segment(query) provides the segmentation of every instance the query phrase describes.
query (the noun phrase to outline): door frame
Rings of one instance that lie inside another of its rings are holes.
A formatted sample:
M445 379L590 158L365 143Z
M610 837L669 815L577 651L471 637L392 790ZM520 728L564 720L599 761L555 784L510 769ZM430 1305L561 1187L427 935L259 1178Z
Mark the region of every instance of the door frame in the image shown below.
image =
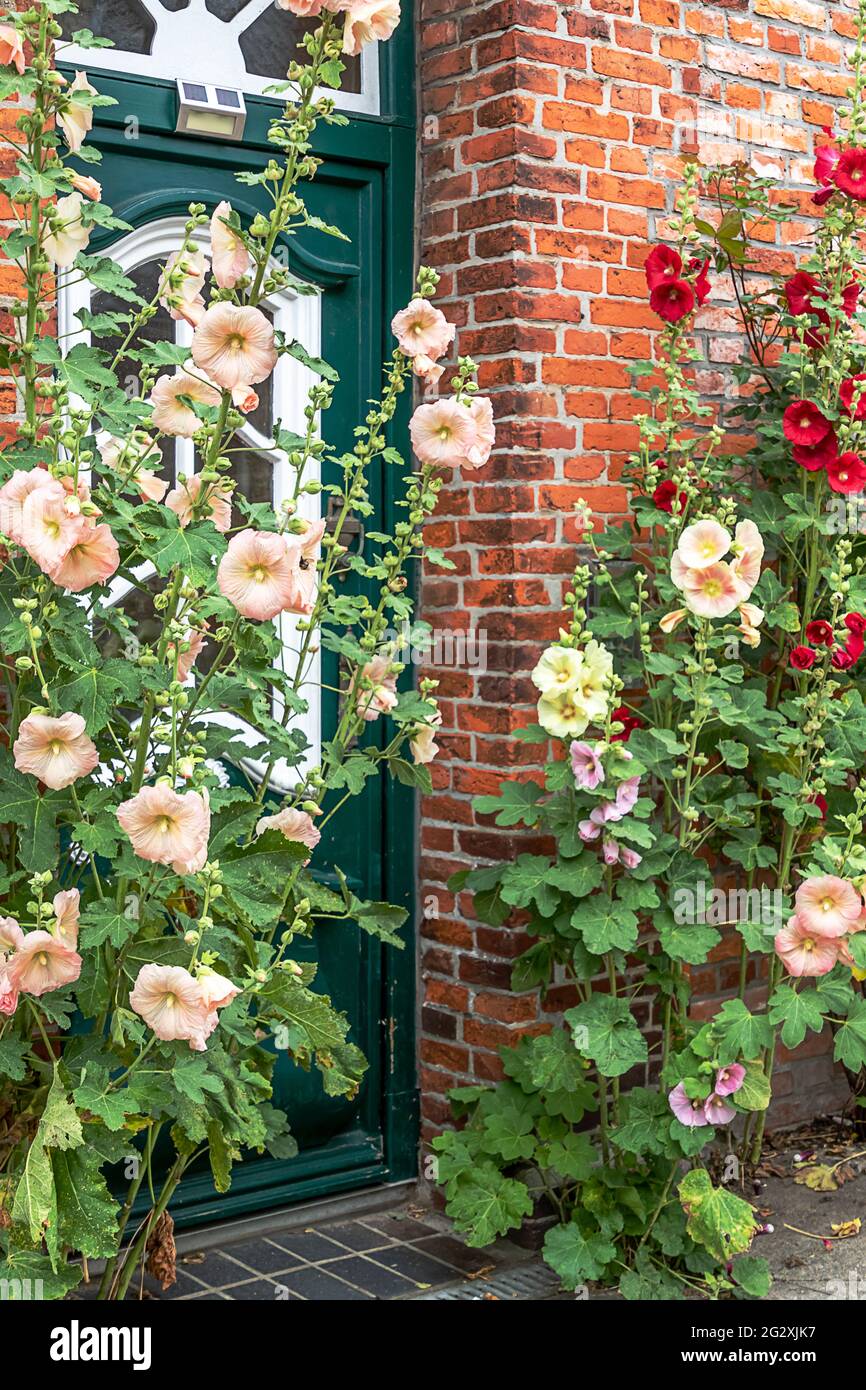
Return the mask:
M417 936L416 852L418 811L414 791L389 778L382 787L382 897L408 910L404 950L381 949L379 1069L380 1143L350 1130L290 1160L270 1160L264 1185L262 1165L235 1165L231 1190L226 1195L215 1195L209 1173L187 1179L171 1208L178 1229L225 1220L371 1185L401 1182L418 1175L419 1103L416 1054ZM385 302L380 358L385 361L393 349L389 320L411 297L415 265L415 204L416 164L414 18L410 7L390 43L379 46L380 115L372 116L347 111L347 127L320 126L313 141L313 152L350 172L360 166L379 170L383 183L382 225L388 229L381 248L380 280ZM192 168L203 162L235 166L239 152L268 151L267 130L276 105L272 99L246 96L248 116L243 141L233 145L175 133L176 83L100 69L93 65L93 79L101 93L115 97L117 106L96 109L92 143L104 151L129 150L129 140L152 156L176 154L180 139ZM351 263L327 262L300 250L297 270L323 286L353 273ZM389 438L409 459L408 428L412 392L405 392L389 430ZM400 518L392 469L384 469L384 524L389 530ZM418 573L410 581L417 594Z

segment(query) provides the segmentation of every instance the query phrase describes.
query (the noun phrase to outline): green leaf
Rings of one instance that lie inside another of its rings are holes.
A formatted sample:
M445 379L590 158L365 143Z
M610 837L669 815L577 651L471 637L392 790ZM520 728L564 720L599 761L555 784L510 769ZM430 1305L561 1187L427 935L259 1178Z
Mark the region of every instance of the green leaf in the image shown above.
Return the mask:
M721 941L720 933L706 923L678 923L673 914L666 910L654 916L654 922L663 949L672 959L691 964L704 964L710 951Z
M622 1152L631 1153L637 1156L662 1154L667 1148L666 1138L670 1117L670 1109L666 1098L661 1092L649 1088L635 1087L622 1097L620 1123L611 1130L610 1137L612 1145Z
M340 380L339 375L323 358L312 355L297 339L287 343L283 344L282 349L284 354L291 357L325 380L335 383Z
M725 1000L714 1022L714 1027L721 1039L718 1054L718 1062L724 1066L743 1058L750 1061L759 1056L763 1048L771 1046L773 1034L768 1017L752 1015L740 999Z
M549 916L555 911L560 899L559 893L548 881L551 866L548 858L524 853L519 855L516 861L507 866L501 878L501 895L504 901L512 906L525 907L534 902L543 916Z
M83 1270L77 1264L61 1264L55 1271L49 1258L37 1251L12 1247L4 1261L0 1262L0 1301L19 1302L28 1302L39 1299L50 1301L62 1299L81 1282Z
M123 1128L127 1115L137 1113L140 1107L128 1088L110 1090L111 1081L108 1070L98 1064L89 1062L82 1073L81 1082L73 1093L76 1104L81 1109L99 1117L110 1131L117 1131Z
M16 1187L12 1210L13 1223L26 1229L33 1244L39 1244L45 1238L52 1260L52 1265L56 1264L57 1248L57 1201L50 1155L40 1142L33 1142L28 1149L23 1171Z
M87 1126L84 1146L68 1152L54 1151L51 1156L57 1200L60 1243L88 1258L109 1258L116 1252L118 1239L117 1222L119 1203L112 1197L100 1169L103 1161L102 1154L88 1143L88 1131L96 1131L99 1126Z
M603 868L597 856L586 854L575 860L560 860L558 864L551 868L548 873L548 882L574 897L584 897L600 885L603 878Z
M118 912L111 903L92 903L81 918L82 947L89 950L99 947L107 940L116 948L121 948L129 938L135 934L140 924L138 919L124 912Z
M687 1229L693 1239L721 1261L728 1261L732 1255L743 1253L748 1249L757 1228L754 1206L722 1188L715 1188L705 1169L692 1169L679 1184L678 1192L687 1217Z
M627 951L631 950L637 943L639 933L637 916L633 911L602 896L598 896L579 903L571 916L571 925L579 932L586 947L593 954L601 956L616 948Z
M852 1071L858 1071L866 1062L866 999L855 998L849 1008L847 1017L838 1027L835 1039L834 1058Z
M543 1249L544 1259L559 1276L564 1287L571 1291L588 1280L602 1279L608 1265L617 1258L616 1246L600 1232L585 1234L576 1221L572 1220L566 1224L557 1225L546 1233Z
M814 989L808 988L798 991L787 983L776 988L769 1001L768 1017L773 1026L781 1026L781 1039L786 1048L793 1049L801 1044L809 1031L820 1032L824 1025L821 1002Z
M747 745L739 742L723 739L718 742L718 750L725 763L736 769L743 769L747 767L749 758L749 750Z
M7 750L0 751L0 822L18 825L21 860L25 868L34 872L42 872L56 867L58 848L57 817L61 808L68 804L68 795L41 789L36 779L19 773L14 767Z
M0 1075L15 1081L21 1081L26 1074L27 1065L25 1061L25 1057L28 1051L28 1045L26 1040L11 1037L0 1040Z
M765 1298L770 1290L772 1279L768 1262L762 1257L743 1255L733 1262L731 1276L739 1288L750 1298Z
M611 998L607 995L596 995L591 999L568 1011L564 1016L574 1035L576 1048L595 1062L602 1074L609 1077L621 1076L633 1067L647 1061L647 1042L630 1010L627 1000Z
M498 1237L519 1226L523 1218L531 1215L533 1207L526 1184L517 1180L505 1177L491 1162L481 1162L473 1166L472 1173L458 1180L455 1195L448 1201L447 1210L457 1229L466 1236L467 1245L478 1248L489 1245Z
M758 1111L765 1110L769 1105L771 1097L771 1084L760 1063L754 1061L746 1064L745 1069L746 1073L740 1088L732 1097L737 1106L748 1111Z
M597 1153L588 1134L569 1132L560 1139L552 1141L539 1147L537 1160L542 1168L553 1170L563 1178L582 1183L588 1179L597 1161Z

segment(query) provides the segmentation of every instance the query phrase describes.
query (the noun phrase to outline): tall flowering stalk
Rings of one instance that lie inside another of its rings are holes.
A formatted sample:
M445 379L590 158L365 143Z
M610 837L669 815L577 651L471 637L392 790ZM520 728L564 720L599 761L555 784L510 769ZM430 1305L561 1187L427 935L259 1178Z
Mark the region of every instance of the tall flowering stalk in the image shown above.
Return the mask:
M816 152L818 226L813 254L784 282L753 276L751 228L787 218L783 192L743 168L685 172L669 243L651 248L645 266L649 302L661 321L654 362L637 366L640 444L626 471L634 520L595 535L588 507L580 506L586 549L567 598L569 624L535 667L539 721L521 736L553 747L542 783L507 782L475 809L555 841L556 853L524 853L514 862L458 875L482 919L502 922L517 908L534 943L514 968L517 989L570 981L576 1001L559 1029L502 1052L506 1081L453 1093L467 1127L434 1141L451 1214L475 1245L518 1225L540 1199L552 1215L544 1255L569 1288L597 1279L632 1299L767 1293L767 1264L749 1249L762 1224L741 1191L761 1150L778 1040L790 1049L826 1028L857 1093L866 1059L866 851L864 844L866 717L862 686L866 614L862 498L866 481L866 320L861 312L866 164L864 86L866 3L861 3L851 103L841 133L825 132ZM701 400L693 379L695 317L708 296L725 294L724 273L743 314L744 361L735 374L745 390L720 421ZM693 1007L692 978L733 930L742 940L738 990L711 1009ZM744 459L725 453L726 425L752 424L759 443Z
M28 106L9 141L18 167L2 184L16 220L3 252L21 270L22 298L0 348L21 400L19 439L0 455L0 657L4 695L0 712L0 1072L4 1076L0 1161L0 1236L4 1278L40 1278L46 1297L60 1297L81 1278L76 1256L106 1260L101 1297L124 1298L155 1240L164 1254L169 1202L190 1165L207 1153L217 1190L229 1188L232 1166L246 1151L291 1156L290 1118L271 1104L275 1033L300 1065L316 1064L328 1095L355 1095L367 1067L344 1018L315 987L315 968L293 959L293 942L314 935L318 918L348 922L394 946L405 911L325 888L313 873L323 826L379 772L428 790L439 715L431 689L397 691L403 664L389 633L411 614L410 576L447 470L479 467L493 447L492 410L478 395L473 363L461 359L442 384L452 389L413 414L414 465L407 466L390 429L399 399L417 378L433 386L443 375L455 331L431 302L438 277L422 268L413 301L394 318L395 346L351 451L338 455L327 441L327 412L339 388L331 368L276 332L263 306L292 279L276 251L307 225L340 235L309 215L301 190L319 166L311 143L319 122L342 123L333 103L345 56L394 32L397 2L284 0L280 8L321 19L288 71L285 106L271 122L272 161L241 181L260 188L267 211L245 224L229 203L191 206L184 233L146 303L110 257L87 251L94 230L128 230L102 201L97 152L86 143L96 107L108 103L83 72L67 83L52 66L72 0L45 0L0 22L0 94L20 93ZM279 511L246 501L232 479L233 439L282 356L297 357L316 374L299 433L278 425L270 446L289 482ZM125 307L105 317L81 316L95 343L64 349L51 332L56 276L88 281ZM400 471L399 521L368 559L348 551L347 522L370 514L372 479L383 466ZM338 717L314 766L299 722L318 695L315 657L322 646L340 654L343 674ZM108 592L116 576L152 602L154 619L147 643ZM190 349L143 334L159 307L193 327ZM190 438L198 460L194 475L166 476L165 446ZM332 529L317 515L321 472L337 518ZM138 391L123 390L117 373L130 360L139 365ZM291 791L273 791L276 765L294 770ZM235 742L238 723L261 737L257 747ZM376 719L390 724L382 742L363 737ZM119 1160L135 1175L117 1199ZM241 755L266 769L254 779Z

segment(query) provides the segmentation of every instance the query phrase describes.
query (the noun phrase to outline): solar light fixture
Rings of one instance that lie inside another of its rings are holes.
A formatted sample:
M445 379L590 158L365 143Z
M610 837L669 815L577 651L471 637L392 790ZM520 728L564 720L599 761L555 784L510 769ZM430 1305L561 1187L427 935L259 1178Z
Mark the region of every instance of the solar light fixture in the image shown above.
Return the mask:
M246 119L246 109L243 94L233 89L178 78L177 85L179 103L176 129L177 133L188 133L216 139L239 141L243 137Z

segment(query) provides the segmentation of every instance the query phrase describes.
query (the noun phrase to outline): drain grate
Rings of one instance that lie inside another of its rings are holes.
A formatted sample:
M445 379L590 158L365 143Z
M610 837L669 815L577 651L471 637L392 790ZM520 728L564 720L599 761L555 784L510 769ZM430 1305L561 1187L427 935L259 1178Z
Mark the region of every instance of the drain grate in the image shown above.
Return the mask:
M557 1292L560 1286L558 1276L544 1264L535 1262L513 1268L483 1280L468 1280L416 1296L421 1301L455 1300L485 1301L489 1299L504 1300L528 1300L548 1298Z

